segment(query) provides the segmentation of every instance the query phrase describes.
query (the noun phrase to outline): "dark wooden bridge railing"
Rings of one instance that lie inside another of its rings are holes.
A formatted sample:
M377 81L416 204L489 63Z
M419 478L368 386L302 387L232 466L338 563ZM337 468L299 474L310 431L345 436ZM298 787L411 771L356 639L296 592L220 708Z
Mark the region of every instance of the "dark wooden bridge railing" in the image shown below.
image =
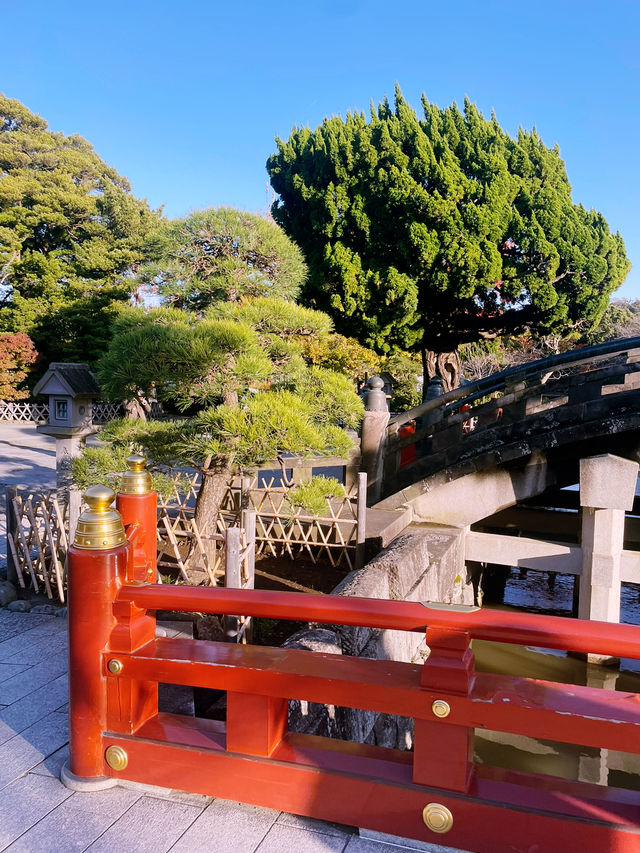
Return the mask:
M516 366L460 387L390 419L382 452L384 458L382 495L388 495L423 477L487 450L494 438L495 447L503 447L538 432L567 427L576 422L599 419L603 421L620 407L628 409L625 395L640 388L640 336L583 348ZM418 449L415 460L406 463L407 455L401 452L412 444ZM402 435L400 428L415 421L415 433ZM552 418L547 414L556 409Z

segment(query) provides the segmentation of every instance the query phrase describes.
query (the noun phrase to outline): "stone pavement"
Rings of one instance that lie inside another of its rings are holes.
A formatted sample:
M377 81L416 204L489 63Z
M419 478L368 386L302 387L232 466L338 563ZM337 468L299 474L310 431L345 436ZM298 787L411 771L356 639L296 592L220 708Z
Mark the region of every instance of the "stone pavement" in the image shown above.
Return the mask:
M401 853L409 848L361 837L356 829L238 803L166 791L118 787L95 793L76 793L65 788L59 780L60 769L68 757L67 686L67 619L41 614L0 612L0 849L18 853L70 853L74 851L133 853L200 853L254 853ZM420 850L443 851L438 845L420 845Z
M6 563L6 541L5 486L31 487L35 489L46 490L55 487L55 438L38 433L34 424L18 424L4 422L0 424L0 567Z

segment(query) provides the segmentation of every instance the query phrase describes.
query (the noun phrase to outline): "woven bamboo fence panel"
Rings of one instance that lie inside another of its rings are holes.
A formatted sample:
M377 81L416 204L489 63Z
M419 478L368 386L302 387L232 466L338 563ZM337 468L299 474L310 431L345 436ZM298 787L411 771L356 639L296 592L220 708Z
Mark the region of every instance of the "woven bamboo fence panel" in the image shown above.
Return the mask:
M288 490L273 477L260 482L258 475L234 479L229 485L214 529L206 535L198 529L195 519L195 506L201 474L176 475L174 493L159 500L157 534L159 581L165 575L177 574L182 583L194 583L193 571L201 573L196 582L217 586L225 583L225 534L228 528L242 527L242 584L250 577L247 549L251 551L251 561L259 554L291 558L306 556L314 563L326 559L334 566L352 570L356 565L358 542L358 492L346 493L338 498L327 499L325 513L319 517L289 505ZM66 507L57 501L55 492L34 492L15 490L16 494L7 504L7 514L13 514L8 525L8 544L20 586L46 592L48 597L65 601L66 572L65 568L68 545L68 523ZM255 544L247 542L243 515L249 510L255 511Z
M65 567L68 544L65 513L58 502L55 491L41 492L21 491L7 503L7 514L13 513L13 517L7 527L7 541L16 571L18 583L22 588L30 587L35 592L45 592L50 599L57 598L64 603L66 575Z
M358 541L358 492L344 493L342 497L327 499L323 516L312 516L304 509L292 507L288 500L289 488L280 484L275 477L260 480L256 473L253 477L236 478L230 483L217 520L217 530L222 533L226 528L239 524L242 509L251 509L256 511L256 553L288 558L307 557L314 563L326 558L334 567L345 566L349 571L355 567ZM200 553L204 551L197 539L197 531L194 518L195 503L202 475L196 473L185 479L184 475L176 475L176 487L174 495L159 504L159 538L166 531L169 544L165 546L165 554L172 554L175 560L178 540L195 539ZM214 574L218 571L222 560L218 557L212 569ZM203 566L209 570L203 559Z

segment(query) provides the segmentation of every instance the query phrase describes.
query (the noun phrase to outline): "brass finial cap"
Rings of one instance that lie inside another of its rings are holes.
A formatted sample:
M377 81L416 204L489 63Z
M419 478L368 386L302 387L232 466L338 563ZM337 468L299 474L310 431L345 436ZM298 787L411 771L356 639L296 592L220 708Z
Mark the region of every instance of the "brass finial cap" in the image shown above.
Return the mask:
M77 524L74 542L74 547L82 549L97 550L104 550L116 547L127 542L121 515L110 507L116 495L110 488L103 486L93 486L86 490L83 496L84 500L88 507L80 516Z
M128 469L123 475L120 489L120 493L125 494L147 494L152 491L151 477L146 468L147 463L145 457L139 454L134 454L126 458Z

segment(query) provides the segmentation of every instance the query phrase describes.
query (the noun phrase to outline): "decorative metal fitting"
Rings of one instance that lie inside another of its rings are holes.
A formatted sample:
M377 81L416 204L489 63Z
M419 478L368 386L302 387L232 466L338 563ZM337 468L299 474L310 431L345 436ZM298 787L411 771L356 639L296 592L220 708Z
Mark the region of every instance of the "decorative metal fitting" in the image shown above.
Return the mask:
M450 713L450 706L445 700L437 699L432 704L432 710L433 714L439 718L446 718Z
M121 673L123 669L123 665L121 661L117 659L110 659L107 664L107 668L110 673L117 675Z
M127 767L128 761L128 756L125 750L119 746L112 745L107 748L105 755L106 762L111 768L117 771L122 771Z
M147 494L152 491L151 477L149 473L146 469L147 462L144 456L138 454L134 454L126 458L128 470L123 473L120 489L120 494L135 494L140 495Z
M106 486L92 486L84 493L83 498L88 508L79 516L73 546L80 549L104 550L116 547L127 542L121 515L111 506L116 494Z
M428 829L436 833L443 834L451 830L453 823L453 816L450 810L444 805L437 803L429 803L423 810L423 820Z

